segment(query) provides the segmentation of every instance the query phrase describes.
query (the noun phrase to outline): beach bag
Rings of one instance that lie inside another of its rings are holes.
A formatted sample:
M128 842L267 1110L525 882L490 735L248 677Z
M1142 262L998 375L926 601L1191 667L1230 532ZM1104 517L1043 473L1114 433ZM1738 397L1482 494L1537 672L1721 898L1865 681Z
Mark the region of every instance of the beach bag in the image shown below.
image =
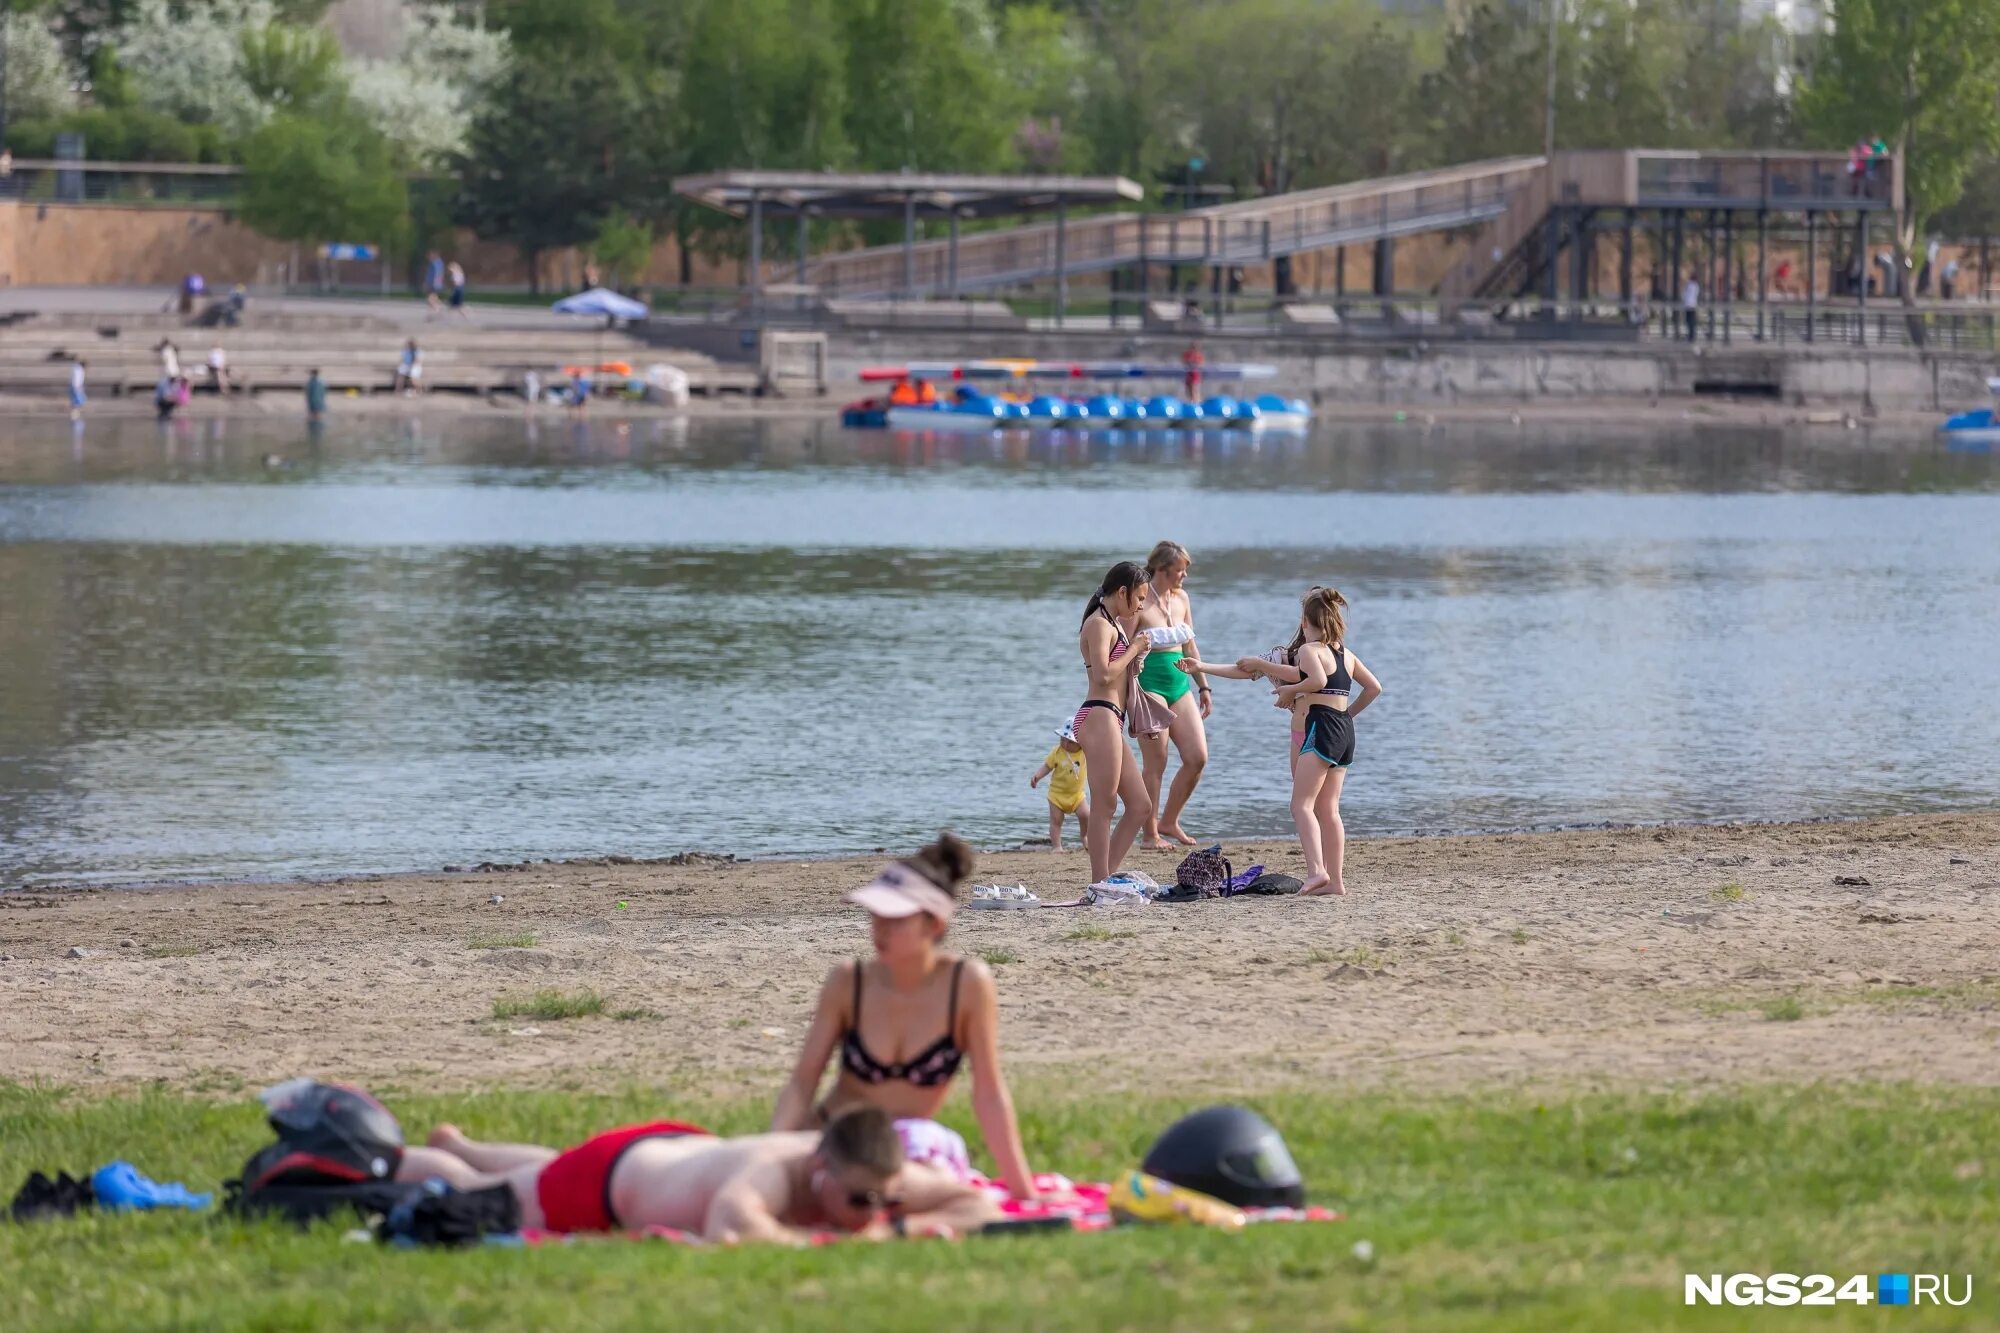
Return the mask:
M1233 873L1228 859L1222 855L1220 843L1191 853L1177 866L1175 874L1175 889L1166 896L1173 901L1189 901L1223 897Z
M1275 873L1261 875L1240 891L1242 894L1262 896L1280 896L1300 893L1304 882L1293 876Z

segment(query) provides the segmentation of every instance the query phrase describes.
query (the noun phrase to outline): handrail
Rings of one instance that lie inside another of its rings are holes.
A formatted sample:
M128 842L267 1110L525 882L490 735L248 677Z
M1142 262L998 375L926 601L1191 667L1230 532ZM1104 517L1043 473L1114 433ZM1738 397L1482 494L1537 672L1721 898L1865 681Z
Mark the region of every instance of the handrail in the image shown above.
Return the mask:
M1543 171L1541 158L1507 158L1202 208L1174 214L1123 213L1057 222L1047 221L960 238L955 248L950 240L929 240L906 247L899 243L822 256L808 265L808 279L825 291L852 294L962 290L1071 272L1085 272L1140 263L1232 263L1260 261L1306 249L1481 221L1506 209L1509 190Z

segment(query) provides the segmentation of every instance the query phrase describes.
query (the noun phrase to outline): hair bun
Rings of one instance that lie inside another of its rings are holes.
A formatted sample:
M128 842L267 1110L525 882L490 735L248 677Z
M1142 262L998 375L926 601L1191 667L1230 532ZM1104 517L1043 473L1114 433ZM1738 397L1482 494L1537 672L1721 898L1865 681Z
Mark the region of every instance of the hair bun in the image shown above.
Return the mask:
M974 850L966 841L949 832L942 832L935 841L918 850L909 860L942 887L955 893L960 884L971 874L975 860Z

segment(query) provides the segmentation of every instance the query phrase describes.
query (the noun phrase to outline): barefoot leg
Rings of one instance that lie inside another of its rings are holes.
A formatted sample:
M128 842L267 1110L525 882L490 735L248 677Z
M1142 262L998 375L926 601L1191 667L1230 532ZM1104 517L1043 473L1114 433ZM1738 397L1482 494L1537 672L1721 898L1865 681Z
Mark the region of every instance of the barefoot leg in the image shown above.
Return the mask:
M1153 812L1139 767L1126 755L1119 781L1118 796L1125 803L1126 811L1110 834L1110 861L1105 876L1116 872L1129 852L1143 825ZM1101 822L1109 823L1108 817L1093 818L1093 829ZM1104 876L1094 876L1094 882Z
M1330 878L1327 892L1332 895L1344 895L1346 891L1343 872L1345 833L1339 806L1346 770L1335 767L1329 771L1314 811L1320 825L1325 865Z
M1169 845L1162 836L1159 817L1160 795L1170 742L1169 733L1161 732L1139 736L1138 741L1142 763L1143 784L1150 806L1150 812L1144 824L1142 845L1149 849L1165 850Z
M1062 832L1064 821L1064 814L1052 801L1049 805L1049 844L1052 850L1062 851Z
M1173 707L1174 717L1168 734L1179 756L1179 766L1169 790L1159 824L1160 831L1168 838L1187 846L1197 845L1196 840L1182 828L1180 816L1202 776L1208 761L1207 741L1196 695L1191 693L1178 700ZM1150 788L1157 798L1157 782Z
M1331 882L1324 861L1323 841L1314 807L1329 767L1312 753L1302 753L1294 759L1294 781L1291 808L1307 869L1302 893L1314 894Z
M1112 852L1113 817L1117 812L1122 771L1132 766L1123 741L1123 728L1116 715L1104 707L1091 708L1079 734L1086 756L1086 777L1093 816L1084 833L1089 854L1091 883L1102 881L1112 873L1115 863Z
M445 1124L437 1127L427 1141L429 1148L450 1154L480 1172L491 1175L499 1175L526 1165L540 1167L560 1154L555 1150L535 1145L488 1143L468 1139L456 1126Z

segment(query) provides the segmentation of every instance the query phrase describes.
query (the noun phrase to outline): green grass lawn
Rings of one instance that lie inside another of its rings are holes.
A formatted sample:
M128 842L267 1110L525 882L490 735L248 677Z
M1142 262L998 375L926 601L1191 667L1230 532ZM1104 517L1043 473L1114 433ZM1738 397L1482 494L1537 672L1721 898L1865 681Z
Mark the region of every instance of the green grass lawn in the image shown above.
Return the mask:
M308 1233L183 1215L113 1216L0 1228L0 1329L680 1328L1405 1329L1990 1329L2000 1323L2000 1090L1833 1086L1686 1095L1601 1094L1537 1101L1517 1095L1293 1094L1255 1099L1285 1133L1317 1200L1345 1210L1341 1224L1272 1226L1237 1235L1159 1229L782 1251L706 1251L661 1244L594 1243L529 1251L409 1252L343 1242L337 1226ZM31 1167L87 1170L121 1155L156 1177L207 1187L234 1171L263 1138L255 1102L160 1093L110 1099L0 1083L0 1182L10 1193ZM561 1144L613 1124L672 1112L733 1132L758 1127L766 1106L662 1090L426 1096L383 1093L414 1135L444 1117L480 1136ZM1974 1275L1974 1303L1960 1310L1689 1308L1681 1304L1683 1272L1938 1272ZM1156 1131L1191 1104L1171 1099L1090 1099L1051 1081L1017 1088L1030 1155L1039 1166L1093 1178L1134 1162Z

